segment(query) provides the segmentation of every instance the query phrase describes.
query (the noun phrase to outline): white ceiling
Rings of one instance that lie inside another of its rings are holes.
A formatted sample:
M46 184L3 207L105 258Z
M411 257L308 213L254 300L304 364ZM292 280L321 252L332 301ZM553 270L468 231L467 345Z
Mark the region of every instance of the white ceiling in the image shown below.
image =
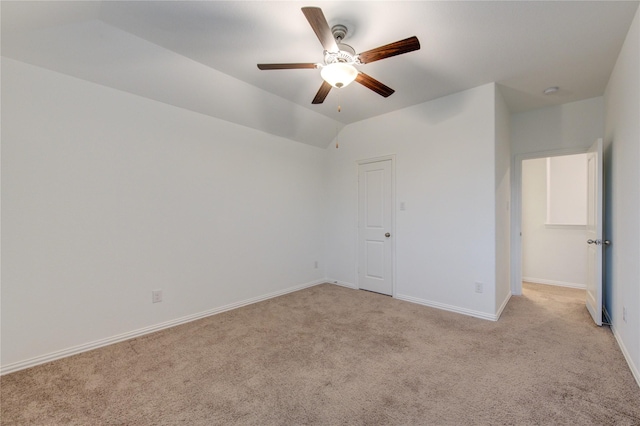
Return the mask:
M241 1L193 1L14 2L2 0L2 55L69 75L318 146L326 146L341 126L491 82L499 83L510 110L514 112L601 96L639 3L635 1L359 1L355 2ZM350 28L346 41L359 52L415 35L422 42L420 50L361 66L361 70L397 91L386 99L356 83L342 89L333 89L322 106L310 104L321 83L319 70L259 71L256 63L303 62L322 62L322 47L301 11L302 6L321 6L330 25L341 23ZM558 93L545 96L541 91L550 86L560 86ZM293 119L304 124L291 125Z

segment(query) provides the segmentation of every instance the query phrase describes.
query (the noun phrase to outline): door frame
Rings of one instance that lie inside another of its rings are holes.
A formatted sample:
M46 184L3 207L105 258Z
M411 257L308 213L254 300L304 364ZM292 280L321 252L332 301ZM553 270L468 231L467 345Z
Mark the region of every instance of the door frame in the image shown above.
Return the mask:
M511 291L513 295L522 295L522 240L521 236L522 224L522 164L524 160L588 153L589 147L582 148L572 148L553 150L540 151L531 153L518 154L513 157L512 170L511 216Z
M356 280L356 288L360 289L360 279L358 270L360 261L360 255L358 250L360 233L359 228L359 169L361 165L390 160L391 162L391 231L392 237L390 242L391 246L392 270L391 278L392 282L392 292L391 297L396 298L396 219L396 153L372 158L357 160L355 167L355 185L356 191L355 204L356 204L354 221L356 229L355 242L356 255L355 258L356 262L354 268Z

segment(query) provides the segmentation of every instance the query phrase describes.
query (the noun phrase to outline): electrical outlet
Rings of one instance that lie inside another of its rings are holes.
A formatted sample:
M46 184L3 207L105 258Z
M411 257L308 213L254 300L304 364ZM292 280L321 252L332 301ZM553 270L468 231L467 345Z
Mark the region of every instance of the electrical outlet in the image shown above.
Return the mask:
M157 303L162 302L162 290L153 290L152 293L152 303Z
M627 321L627 309L624 305L623 307L622 316L623 321L626 323Z
M476 282L475 285L475 292L478 293L483 293L483 283L479 282Z

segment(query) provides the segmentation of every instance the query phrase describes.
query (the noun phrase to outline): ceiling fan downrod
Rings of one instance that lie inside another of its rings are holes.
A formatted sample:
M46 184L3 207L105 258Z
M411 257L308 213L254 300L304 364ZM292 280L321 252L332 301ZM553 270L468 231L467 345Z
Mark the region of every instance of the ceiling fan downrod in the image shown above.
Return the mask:
M346 26L339 24L332 26L331 31L333 36L339 44L340 43L344 40L348 32L348 30Z

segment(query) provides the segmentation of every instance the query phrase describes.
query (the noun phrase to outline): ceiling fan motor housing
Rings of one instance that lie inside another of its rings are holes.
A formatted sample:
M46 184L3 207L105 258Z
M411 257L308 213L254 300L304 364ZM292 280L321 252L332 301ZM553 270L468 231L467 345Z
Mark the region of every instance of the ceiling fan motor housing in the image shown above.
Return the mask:
M342 42L345 38L348 32L347 26L341 24L337 24L330 28L339 50L338 52L325 52L325 64L327 65L333 63L343 63L354 64L358 63L357 56L354 48Z
M343 49L345 46L352 49L351 47L343 44L339 44L338 46L341 50L337 52L325 52L324 62L327 65L334 63L344 63L353 64L357 63L355 54Z

